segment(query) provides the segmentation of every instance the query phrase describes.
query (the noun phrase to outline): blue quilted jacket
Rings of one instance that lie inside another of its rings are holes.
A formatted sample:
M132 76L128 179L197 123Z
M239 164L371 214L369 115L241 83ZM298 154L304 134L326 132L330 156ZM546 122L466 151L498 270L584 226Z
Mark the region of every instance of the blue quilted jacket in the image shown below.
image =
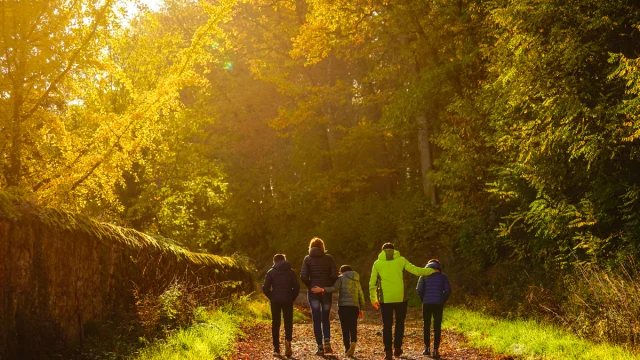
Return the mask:
M451 292L450 284L447 276L441 272L437 272L427 277L420 277L416 290L423 304L444 304L447 300ZM440 270L440 264L433 262L425 266Z

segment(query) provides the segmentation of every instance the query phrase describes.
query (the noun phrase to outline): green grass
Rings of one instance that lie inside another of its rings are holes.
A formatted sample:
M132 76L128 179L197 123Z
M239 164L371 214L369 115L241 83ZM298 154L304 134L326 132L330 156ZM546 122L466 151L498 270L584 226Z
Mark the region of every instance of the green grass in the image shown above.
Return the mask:
M613 360L640 359L640 355L635 354L621 346L589 342L554 326L530 320L503 320L476 312L457 308L446 308L445 313L443 327L453 329L466 335L474 347L487 348L492 349L495 353L514 355L521 359L584 359Z
M233 354L238 336L242 334L241 327L244 324L270 320L271 316L269 302L262 297L255 299L243 297L215 310L210 310L203 308L198 309L196 313L196 324L190 327L176 331L166 339L150 345L142 349L134 359L139 360L218 359L226 358ZM294 310L294 321L306 321L305 315Z

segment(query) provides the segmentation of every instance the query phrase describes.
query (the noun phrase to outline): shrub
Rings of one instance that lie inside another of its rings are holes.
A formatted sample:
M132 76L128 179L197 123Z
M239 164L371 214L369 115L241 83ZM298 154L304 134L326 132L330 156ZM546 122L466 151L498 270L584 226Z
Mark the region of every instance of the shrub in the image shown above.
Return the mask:
M640 273L632 260L626 265L622 265L616 272L592 266L578 266L573 274L565 279L567 297L562 306L561 320L578 334L587 337L621 343L637 344L640 339Z

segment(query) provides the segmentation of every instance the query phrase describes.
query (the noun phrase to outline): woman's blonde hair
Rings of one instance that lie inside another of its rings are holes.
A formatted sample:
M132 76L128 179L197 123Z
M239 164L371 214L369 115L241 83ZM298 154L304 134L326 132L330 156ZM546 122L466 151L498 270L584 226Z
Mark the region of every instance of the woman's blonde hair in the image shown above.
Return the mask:
M324 241L321 239L317 237L315 237L310 241L309 246L309 250L314 247L316 247L321 248L323 252L325 252L325 248Z

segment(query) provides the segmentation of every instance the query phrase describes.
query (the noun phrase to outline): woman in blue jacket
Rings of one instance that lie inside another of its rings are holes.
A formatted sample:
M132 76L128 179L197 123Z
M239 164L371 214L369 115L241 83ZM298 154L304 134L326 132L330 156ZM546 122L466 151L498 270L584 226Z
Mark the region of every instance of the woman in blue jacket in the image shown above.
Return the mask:
M434 337L433 358L439 358L439 348L441 336L441 326L443 315L443 307L451 292L450 284L447 276L441 272L441 268L439 260L435 259L430 259L426 267L436 270L433 275L425 277L420 277L416 291L422 301L424 328L424 339L425 349L422 355L431 355L430 346L430 337L431 317L433 317L434 323Z

